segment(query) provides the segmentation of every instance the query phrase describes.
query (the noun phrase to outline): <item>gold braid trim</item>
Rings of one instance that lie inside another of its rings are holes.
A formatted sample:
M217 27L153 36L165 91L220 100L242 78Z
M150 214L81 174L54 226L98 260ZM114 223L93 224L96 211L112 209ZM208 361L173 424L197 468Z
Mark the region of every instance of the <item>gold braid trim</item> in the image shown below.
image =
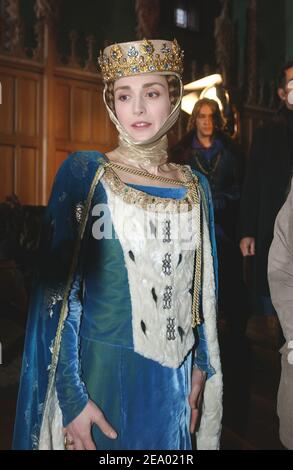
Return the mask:
M147 171L135 168L130 168L115 162L109 162L105 164L105 168L111 168L115 173L115 169L129 173L133 175L140 176L154 180L175 185L176 186L183 186L187 188L189 192L196 209L196 221L198 228L198 237L197 244L198 248L195 255L195 272L193 290L192 316L191 323L193 328L202 323L199 312L199 301L201 286L202 249L201 218L200 192L198 178L192 175L191 180L180 181L152 174ZM186 176L186 173L182 173Z
M70 268L68 279L64 292L58 325L56 333L52 355L51 363L49 367L49 375L48 384L45 401L44 402L44 410L46 406L50 390L53 384L58 361L64 323L68 313L68 298L77 264L81 242L88 218L90 208L95 189L104 172L104 165L101 165L98 169L93 179L82 215L77 238L75 245L73 259Z
M159 196L154 196L146 193L136 188L129 186L122 181L111 165L109 165L106 169L105 173L103 177L103 182L105 182L117 196L122 198L127 204L133 204L146 210L154 210L159 212L163 212L166 210L174 212L182 211L183 212L191 211L193 206L193 202L191 198L191 194L189 188L184 198L179 200L170 198L166 198ZM178 165L184 174L191 179L190 170L186 167ZM169 180L171 182L176 184L176 180ZM178 186L184 186L183 182Z

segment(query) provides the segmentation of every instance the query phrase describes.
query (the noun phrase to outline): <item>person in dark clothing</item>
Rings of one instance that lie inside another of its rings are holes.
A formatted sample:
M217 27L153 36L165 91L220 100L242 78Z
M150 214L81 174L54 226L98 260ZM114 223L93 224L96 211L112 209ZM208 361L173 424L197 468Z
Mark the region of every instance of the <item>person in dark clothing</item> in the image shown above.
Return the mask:
M278 82L278 92L282 105L278 112L271 121L256 129L252 142L246 177L242 194L239 224L239 236L241 253L245 257L254 257L253 264L253 294L255 313L268 315L276 313L271 302L267 274L268 253L273 237L273 230L276 217L287 196L292 175L293 149L293 60L283 67Z
M229 136L225 134L223 130L225 122L216 101L206 98L199 100L195 105L189 123L187 135L176 145L171 150L171 159L177 163L188 164L205 175L210 183L215 213L216 236L219 265L219 310L227 320L228 325L233 337L238 338L243 335L246 323L247 309L245 289L242 277L242 261L237 242L237 235L236 231L239 211L241 170L242 164L240 153L235 144Z

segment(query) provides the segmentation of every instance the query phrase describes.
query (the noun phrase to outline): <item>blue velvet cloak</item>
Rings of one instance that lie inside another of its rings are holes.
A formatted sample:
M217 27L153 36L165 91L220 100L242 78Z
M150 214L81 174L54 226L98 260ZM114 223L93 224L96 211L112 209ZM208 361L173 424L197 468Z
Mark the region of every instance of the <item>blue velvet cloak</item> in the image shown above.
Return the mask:
M13 449L37 449L52 358L52 352L66 286L76 248L80 219L80 209L86 202L92 181L100 165L106 161L102 154L94 152L78 152L69 156L58 171L44 219L42 238L40 248L39 269L37 274L29 311L16 415ZM135 399L130 390L128 397L133 411L133 416L128 416L128 422L133 421L132 429L133 435L140 435L141 439L134 448L153 449L150 430L142 425L146 417L140 416L139 397ZM203 175L196 172L199 180L208 216L215 271L217 273L217 263L213 214L210 190L207 181ZM108 356L104 349L110 346L103 344L95 344L95 352L91 351L92 345L91 338L84 338L81 350L83 364L88 363L87 356L91 358L96 355L97 364ZM171 434L167 438L157 442L155 448L190 448L189 436ZM133 357L133 351L127 347L122 349L111 350L112 355L119 355L118 361L122 364L122 353L129 367L128 376L137 375L138 365L137 361L145 359ZM156 376L162 376L161 366L146 359L146 367L151 367L154 380L153 389L156 384ZM130 436L114 442L114 448L133 448ZM184 384L187 369L190 365L187 360L183 366L182 380L183 388L178 393L187 395L189 384ZM168 409L173 409L176 417L176 407L184 398L175 397L165 403ZM103 443L103 438L97 427L94 431L95 440L102 443L99 448L109 448L109 440ZM105 195L102 185L98 184L95 190L95 198L103 202ZM96 384L89 376L86 381L91 395L95 395ZM154 421L156 410L151 409L151 400L148 405L152 422L152 433L156 426ZM87 242L89 234L87 228L79 248L81 254ZM146 387L142 374L141 379L141 389ZM116 378L108 374L109 384ZM99 347L104 350L100 356L97 352ZM79 260L78 268L83 269L80 265L84 260ZM187 416L182 416L182 420L186 423ZM117 337L124 338L118 330ZM127 390L127 384L123 384L123 389ZM185 423L179 428L184 430ZM82 371L86 377L88 371ZM165 426L169 426L169 422L165 421ZM201 327L200 336L204 335ZM85 388L80 393L84 396ZM162 392L167 395L168 389ZM136 426L140 422L140 429ZM112 422L114 428L116 423Z

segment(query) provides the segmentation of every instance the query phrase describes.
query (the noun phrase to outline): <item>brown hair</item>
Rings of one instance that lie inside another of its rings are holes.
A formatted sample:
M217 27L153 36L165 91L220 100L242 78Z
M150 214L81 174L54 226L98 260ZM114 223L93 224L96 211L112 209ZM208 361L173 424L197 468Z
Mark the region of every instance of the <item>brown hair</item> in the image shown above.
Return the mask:
M180 94L180 82L177 76L173 75L167 75L166 77L169 89L169 95L171 104L171 108L173 108L176 104L179 98Z
M277 87L285 89L286 83L286 72L288 69L293 67L293 60L291 60L284 64L280 71L277 82Z
M187 130L189 131L196 128L196 120L200 112L201 108L205 105L209 106L212 112L214 125L216 131L221 131L224 129L226 122L220 110L218 103L214 100L206 98L201 98L203 99L198 100L194 106L192 113L189 119Z
M171 105L172 109L176 104L180 95L180 82L176 75L166 75L166 79L168 84L170 101ZM114 87L114 81L111 81L107 83L107 87L105 95L106 101L111 110L115 113Z

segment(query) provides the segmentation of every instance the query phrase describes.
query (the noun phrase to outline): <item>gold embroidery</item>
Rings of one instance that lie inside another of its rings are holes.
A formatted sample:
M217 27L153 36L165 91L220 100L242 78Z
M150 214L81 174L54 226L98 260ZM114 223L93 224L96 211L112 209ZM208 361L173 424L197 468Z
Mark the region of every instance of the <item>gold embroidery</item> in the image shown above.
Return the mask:
M105 172L101 180L106 183L115 194L123 199L123 201L129 204L133 204L144 209L154 210L160 212L165 212L167 208L170 212L184 212L191 211L194 204L191 195L191 189L188 187L185 197L181 199L164 198L148 194L138 189L133 188L124 183L113 169L109 167L106 167ZM176 165L179 168L183 175L185 180L190 182L195 178L188 166Z
M76 204L75 209L75 216L78 223L80 223L82 219L82 213L84 209L84 207L83 203L80 202Z
M174 200L152 197L151 205L147 204L145 207L146 200L145 196L140 196L143 198L140 202L141 207L158 212L172 211L173 212L180 210L180 212L187 212L194 204L195 210L195 219L198 229L198 241L195 259L195 273L193 286L192 319L191 323L193 328L202 323L199 312L202 264L202 235L201 230L202 226L201 221L200 194L200 187L197 176L193 176L189 167L179 167L177 164L177 168L180 169L185 178L181 186L187 187L187 195L185 199L186 205L180 205L180 200ZM127 168L120 164L109 162L105 167L105 175L110 168L114 177L110 183L115 193L115 185L121 185L122 197L127 199L129 190L125 184L119 178L114 169L117 168L135 175L142 175L151 179L156 180L175 183L174 180L160 176L150 174L144 170ZM136 192L130 193L131 203L137 205L137 201L135 197ZM177 179L176 187L181 185ZM167 201L168 207L166 207L165 201ZM145 193L138 191L138 193L145 194ZM157 204L158 198L160 202Z
M54 313L53 309L55 305L59 302L63 300L63 298L64 286L60 285L58 287L54 288L48 288L45 292L45 300L46 308L49 314L49 315L51 319Z

